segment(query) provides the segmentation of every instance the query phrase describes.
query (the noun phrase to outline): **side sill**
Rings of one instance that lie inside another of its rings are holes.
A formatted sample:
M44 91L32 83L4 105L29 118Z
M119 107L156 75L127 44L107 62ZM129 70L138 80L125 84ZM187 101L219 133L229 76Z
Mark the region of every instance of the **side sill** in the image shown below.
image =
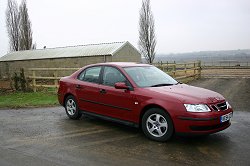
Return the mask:
M81 110L81 113L87 115L91 116L105 120L114 122L125 125L137 128L139 128L139 125L136 123L128 121L115 118L114 118L107 116L102 115L90 112Z

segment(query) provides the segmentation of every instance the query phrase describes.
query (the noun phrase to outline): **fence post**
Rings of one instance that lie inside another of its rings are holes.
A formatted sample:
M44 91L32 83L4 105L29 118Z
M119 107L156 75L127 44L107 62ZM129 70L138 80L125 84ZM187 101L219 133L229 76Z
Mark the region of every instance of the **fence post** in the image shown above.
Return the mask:
M187 67L186 66L187 64L185 62L184 67L185 76L187 76Z
M176 73L176 62L174 60L173 72L173 76L175 79Z
M54 78L55 76L54 83L55 87L56 85L56 89L57 89L58 83L57 76L58 78L58 71L56 69L54 72Z
M168 64L168 60L167 63L167 73L169 71Z
M161 61L161 67L162 71L166 72L165 69L164 63Z
M35 76L36 78L35 71L36 70L32 70L32 83L33 91L36 92L37 91L36 86L36 80Z
M201 78L201 69L202 71L201 65L201 61L199 59L198 64L198 78Z
M194 79L196 79L196 62L194 62L194 67L193 65L194 69Z

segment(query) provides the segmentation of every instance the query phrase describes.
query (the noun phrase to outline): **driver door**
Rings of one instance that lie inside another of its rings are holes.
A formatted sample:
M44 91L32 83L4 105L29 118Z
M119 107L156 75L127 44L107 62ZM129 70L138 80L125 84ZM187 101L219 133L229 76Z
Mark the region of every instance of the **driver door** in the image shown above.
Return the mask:
M103 79L101 84L100 85L100 101L103 105L103 109L99 110L101 114L115 118L125 120L131 120L131 116L136 108L135 101L134 91L121 89L117 89L114 87L115 83L120 82L124 82L129 86L131 86L127 79L126 78L117 68L109 66L105 66L103 72Z

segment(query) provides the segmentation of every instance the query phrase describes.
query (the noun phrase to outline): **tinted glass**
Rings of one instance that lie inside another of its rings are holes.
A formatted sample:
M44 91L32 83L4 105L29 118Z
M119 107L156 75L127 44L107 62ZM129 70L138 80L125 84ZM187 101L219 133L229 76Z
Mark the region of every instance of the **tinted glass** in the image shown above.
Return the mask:
M124 68L124 69L137 85L137 86L142 87L150 87L159 85L160 86L177 84L178 82L171 77L167 74L161 70L153 66L149 66L145 67L128 67Z
M97 67L93 67L85 69L78 77L78 79L84 81L88 82L99 83L99 77L101 69L101 67L99 66Z
M122 82L127 83L126 79L121 72L117 69L113 67L106 67L104 68L103 77L103 84L106 85L110 86L114 86L114 84L118 82Z

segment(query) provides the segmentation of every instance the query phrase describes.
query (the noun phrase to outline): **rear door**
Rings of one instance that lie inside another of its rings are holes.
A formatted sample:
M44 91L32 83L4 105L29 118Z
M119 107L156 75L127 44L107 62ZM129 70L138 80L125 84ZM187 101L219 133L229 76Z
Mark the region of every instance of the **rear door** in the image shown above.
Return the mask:
M99 109L101 109L99 104L97 104L99 99L100 94L99 89L100 89L99 85L100 81L100 76L102 67L100 66L93 66L95 67L90 67L81 72L78 76L77 81L75 87L79 105L80 109L86 111L93 112L97 113Z

